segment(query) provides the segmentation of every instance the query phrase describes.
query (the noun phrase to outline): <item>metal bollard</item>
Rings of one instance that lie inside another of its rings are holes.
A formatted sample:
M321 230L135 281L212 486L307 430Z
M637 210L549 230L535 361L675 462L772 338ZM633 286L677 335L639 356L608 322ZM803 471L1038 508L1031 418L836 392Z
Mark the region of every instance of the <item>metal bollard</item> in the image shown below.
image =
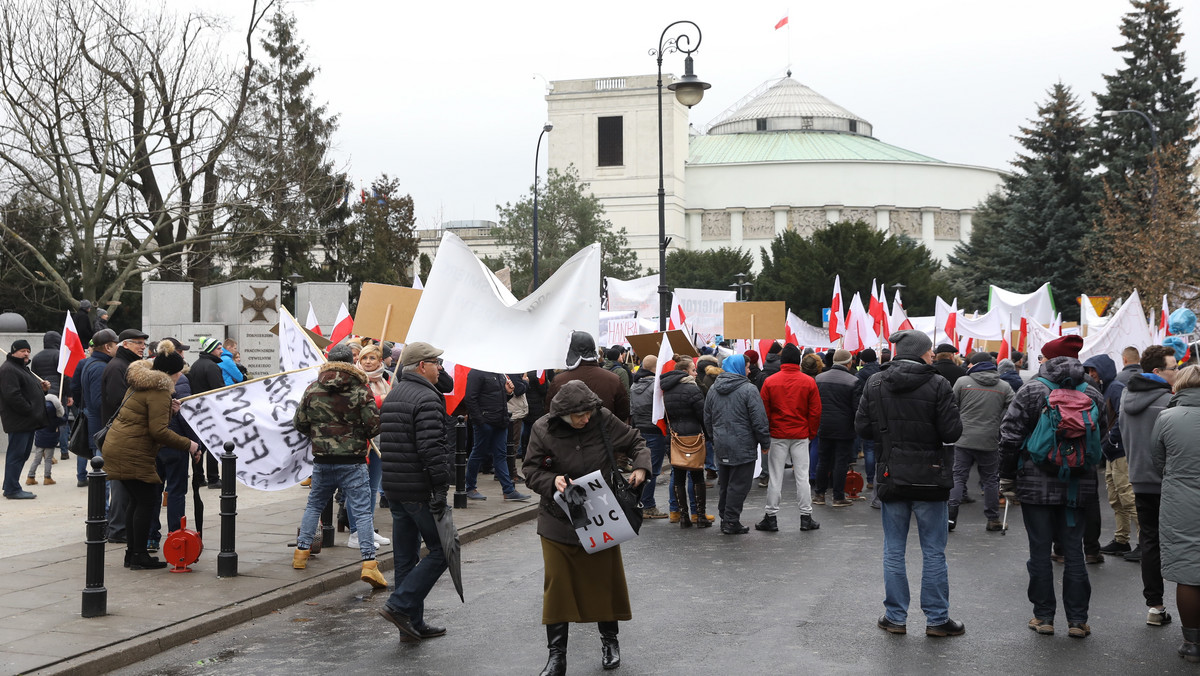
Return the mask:
M228 441L223 445L224 453L220 458L221 468L222 490L220 500L221 535L221 550L217 557L217 578L235 577L238 575L238 556L235 550L236 532L236 506L237 502L236 487L236 462L237 456L233 454L234 444Z
M95 455L90 462L92 468L88 475L88 516L86 520L86 575L85 588L82 594L82 616L86 618L103 616L107 615L107 591L104 585L104 565L107 523L105 498L107 474L102 470L105 460L99 455Z
M456 417L455 434L455 489L453 506L457 509L462 509L467 507L468 502L466 494L467 432L465 417L461 415Z
M335 528L333 520L334 518L334 501L332 497L323 510L321 519L322 525L322 547L334 547Z

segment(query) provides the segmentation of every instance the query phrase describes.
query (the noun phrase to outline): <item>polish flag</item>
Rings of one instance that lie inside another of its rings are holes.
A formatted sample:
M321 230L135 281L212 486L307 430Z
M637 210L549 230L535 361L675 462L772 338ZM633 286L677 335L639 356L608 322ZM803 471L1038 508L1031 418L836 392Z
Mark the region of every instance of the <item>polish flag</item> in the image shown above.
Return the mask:
M875 280L872 280L872 294L870 300L868 311L873 321L872 326L873 332L877 335L885 336L890 335L889 326L889 321L883 301L881 300L882 292L882 285L877 292Z
M78 363L84 359L85 351L69 311L66 315L57 367L57 371L64 376L73 377Z
M332 345L335 345L352 334L353 326L353 320L345 304L341 303L335 324L329 337Z
M765 361L766 357L769 353L770 348L776 343L776 339L764 339L758 341L757 350L761 364L765 365Z
M785 327L785 344L798 345L798 339L792 327L794 321L799 321L799 318L788 309L786 314Z
M1157 341L1159 344L1166 337L1171 335L1169 328L1169 310L1167 297L1164 293L1162 304L1162 308L1160 314L1160 318Z
M908 318L905 310L903 306L899 289L897 289L894 296L892 306L892 311L889 320L889 325L890 331L910 330L915 328Z
M680 329L686 329L686 316L680 304L676 304L672 310L669 319L669 330Z
M998 351L998 356L997 361L1011 358L1011 316L1007 316L1002 334L1001 346Z
M660 347L657 359L657 364L654 382L652 409L652 423L658 426L664 435L670 435L666 419L664 396L661 387L661 379L662 375L674 369L673 352L670 342L666 334L660 334Z
M452 413L465 397L468 375L472 369L466 366L454 363L443 359L442 368L452 374L454 382L454 387L452 392L445 395L446 407L446 411L448 415Z
M310 302L304 328L320 335L323 335L312 303Z
M860 296L856 293L852 299L846 319L845 334L842 347L852 353L856 353L865 348L875 344L879 341L878 336L873 331L870 316L864 308Z
M1049 326L1049 331L1059 336L1063 335L1062 334L1062 317L1060 311L1056 316Z
M836 276L833 291L833 296L831 302L829 322L829 340L833 342L843 337L842 329L844 325L841 319L841 304L840 275Z
M958 340L957 329L957 320L958 316L957 299L955 298L952 302L949 314L948 314L944 328L944 332L948 338L950 342L957 345Z
M782 19L779 20L775 26L775 31L787 25L789 20L789 16L785 15Z

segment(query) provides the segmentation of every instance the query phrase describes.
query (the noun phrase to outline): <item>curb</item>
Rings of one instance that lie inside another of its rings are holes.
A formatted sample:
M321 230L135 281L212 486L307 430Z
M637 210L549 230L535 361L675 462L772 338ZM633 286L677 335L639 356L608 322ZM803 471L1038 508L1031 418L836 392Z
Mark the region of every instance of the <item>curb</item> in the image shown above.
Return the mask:
M269 614L274 611L353 583L359 579L361 565L354 562L256 596L176 623L26 672L51 676L89 676L111 672L132 665L185 643ZM536 503L525 508L487 519L472 525L459 533L460 543L464 545L535 519L539 510ZM378 558L380 570L386 573L394 569L394 553L390 551Z

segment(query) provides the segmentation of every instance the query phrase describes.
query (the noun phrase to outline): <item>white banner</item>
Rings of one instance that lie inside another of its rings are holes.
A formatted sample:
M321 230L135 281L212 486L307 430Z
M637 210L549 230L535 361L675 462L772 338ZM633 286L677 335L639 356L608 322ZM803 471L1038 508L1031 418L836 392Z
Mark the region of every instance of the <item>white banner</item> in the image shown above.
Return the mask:
M1030 368L1036 372L1038 370L1036 357L1041 354L1041 349L1044 344L1060 337L1057 333L1030 319L1027 322L1027 330L1026 351L1029 356L1028 363Z
M269 491L282 490L298 483L311 475L313 458L310 439L296 431L291 422L305 389L316 379L318 367L312 367L299 371L269 376L182 399L180 413L215 457L222 455L224 442L234 442L237 461L236 478L247 487Z
M1004 324L1007 315L998 309L994 309L981 316L976 318L969 317L964 314L960 314L957 323L957 333L961 336L982 340L1001 340L1003 336Z
M1033 293L1027 294L1019 294L1002 289L993 285L989 286L989 311L998 310L1003 314L1018 318L1022 316L1022 308L1024 308L1024 313L1030 320L1043 325L1048 325L1055 319L1056 311L1049 284L1045 283Z
M722 334L724 330L724 303L736 301L736 291L678 288L674 292L672 304L681 306L690 332L689 338L697 338L694 342L702 345L711 342L714 336Z
M822 348L836 347L841 341L829 341L827 329L813 326L798 317L789 310L787 314L787 325L795 338L798 347L805 347L817 349Z
M1137 291L1135 289L1128 298L1102 328L1094 331L1090 329L1079 357L1081 361L1098 354L1108 354L1118 366L1122 364L1121 353L1125 347L1134 346L1140 351L1154 344L1154 338L1146 321L1144 311Z
M645 319L656 319L660 315L658 288L660 278L656 275L626 281L610 277L605 277L608 300L607 311L636 311L638 317Z
M279 321L279 336L280 372L286 372L310 367L326 363L325 357L286 308L281 307Z
M519 302L455 234L445 232L407 335L407 342L425 341L445 351L445 359L470 368L502 373L513 373L566 367L566 354L572 330L593 331L598 326L601 252L598 243L588 246L570 258L532 294Z
M593 553L607 549L633 539L637 536L624 514L612 491L602 476L602 471L598 470L573 481L574 484L584 487L588 494L587 499L583 506L589 520L588 525L575 529L581 544L587 553ZM570 512L561 492L555 492L554 499L570 520Z
M636 328L635 312L631 311L623 311L613 312L601 311L599 314L599 322L598 331L595 335L596 344L601 347L606 347L618 344L629 345L624 340L625 335L641 333L637 330L622 332L616 340L610 338L610 323L614 320L633 320L633 324Z

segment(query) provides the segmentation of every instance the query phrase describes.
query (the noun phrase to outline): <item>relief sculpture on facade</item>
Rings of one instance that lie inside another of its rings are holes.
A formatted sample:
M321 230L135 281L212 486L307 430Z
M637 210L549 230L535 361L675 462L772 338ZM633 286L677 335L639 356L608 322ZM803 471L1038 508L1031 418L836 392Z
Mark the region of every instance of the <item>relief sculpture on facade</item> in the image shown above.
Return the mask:
M840 212L838 221L852 222L850 223L861 221L868 225L874 229L877 223L876 210L873 208L843 208Z
M809 237L817 230L827 226L826 213L824 209L790 209L788 213L788 229L797 232L805 237Z
M960 240L960 214L956 211L939 211L934 213L934 229L935 239L944 240Z
M920 210L891 210L889 213L889 233L897 236L904 235L920 240L922 233L922 218Z
M705 211L702 215L702 220L701 235L703 240L728 240L731 236L730 213L722 210L723 211Z
M769 209L749 209L743 213L743 239L772 239L775 235L775 216L773 211Z

